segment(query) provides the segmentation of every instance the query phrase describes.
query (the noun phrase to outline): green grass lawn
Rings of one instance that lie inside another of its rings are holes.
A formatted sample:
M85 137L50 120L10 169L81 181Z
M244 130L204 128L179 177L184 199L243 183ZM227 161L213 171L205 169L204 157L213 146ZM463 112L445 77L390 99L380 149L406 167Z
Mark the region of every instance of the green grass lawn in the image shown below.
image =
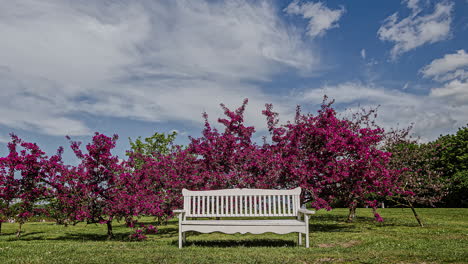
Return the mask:
M296 245L297 234L278 235L269 233L260 235L228 235L216 233L210 234L188 233L186 247L182 249L177 248L177 227L175 219L165 226L160 226L158 234L148 236L148 240L143 242L130 242L127 238L131 230L116 222L114 229L117 239L106 241L106 225L88 225L82 224L66 227L47 222L43 223L33 222L25 224L23 236L18 239L14 235L17 225L4 222L0 239L0 263L162 263L468 263L468 209L418 209L426 227L419 228L409 209L379 209L386 222L382 223L374 223L370 209L357 209L358 217L354 223L344 222L347 211L343 209L336 209L330 212L320 211L310 221L311 237L311 248L307 249ZM142 222L151 223L152 218L144 218Z

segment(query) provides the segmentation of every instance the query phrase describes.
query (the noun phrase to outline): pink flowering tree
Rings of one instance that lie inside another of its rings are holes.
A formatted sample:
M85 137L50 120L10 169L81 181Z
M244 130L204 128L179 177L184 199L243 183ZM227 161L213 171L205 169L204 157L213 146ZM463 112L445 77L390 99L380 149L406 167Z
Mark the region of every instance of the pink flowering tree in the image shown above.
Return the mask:
M49 172L47 168L48 158L42 150L36 144L23 141L15 135L11 134L11 142L8 143L9 154L5 157L0 158L0 211L2 222L7 218L14 218L19 225L17 236L20 237L22 225L32 216L36 213L38 205L47 195L47 189L43 180Z
M312 207L330 209L333 202L338 199L346 204L349 208L348 221L352 221L355 215L356 206L360 203L366 203L375 209L377 205L375 200L369 198L376 195L393 195L390 191L396 183L396 178L388 166L390 153L380 150L379 145L383 140L383 129L375 126L373 122L366 120L371 114L356 115L352 118L340 118L332 107L333 101L327 102L326 97L317 115L307 114L302 114L298 106L294 122L282 126L278 126L277 114L272 111L272 106L268 104L264 114L267 118L269 129L272 136L272 148L283 155L283 163L282 178L287 182L292 182L305 190L305 200L311 202ZM376 220L381 221L381 217L374 211Z
M107 225L107 229L108 239L113 237L112 221L115 219L129 218L139 213L135 209L138 201L134 197L135 192L133 189L135 183L131 179L132 175L125 162L119 161L118 157L113 155L110 151L115 147L118 136L108 137L102 134L96 133L91 142L86 146L87 154L80 149L80 142L71 141L71 147L77 158L82 161L78 166L70 169L70 174L66 175L64 180L73 192L60 197L65 204L69 202L75 206L76 210L74 217L78 220L83 220L89 223L98 223Z
M11 159L17 155L16 149L17 145L17 140L16 136L8 145L10 152L9 156L0 158L0 235L1 233L1 224L9 219L14 218L15 212L12 207L16 200L19 196L20 192L20 180L15 177L15 163L12 163Z
M138 186L142 186L136 194L141 203L138 205L141 207L140 214L154 216L161 220L172 216L172 210L179 208L182 204L181 192L183 188L195 189L204 188L205 184L204 178L199 175L201 175L196 161L196 157L180 147L176 147L173 151L163 155L163 154L154 153L150 156L139 153L134 153L130 154L130 163L137 161L139 164L135 168L132 179L138 182Z
M246 99L240 107L233 112L221 103L226 118L219 118L218 122L223 125L224 131L220 132L209 123L206 112L204 115L205 121L205 127L203 130L201 138L191 138L191 142L188 147L189 152L198 157L197 160L202 174L205 179L205 187L210 189L229 188L280 188L279 182L277 178L281 163L276 162L280 155L271 151L270 148L262 148L253 142L252 136L255 131L254 126L246 126L244 123L244 113L248 100Z
M46 206L49 216L55 219L57 224L61 224L68 225L70 222L74 224L85 219L84 215L86 204L84 203L82 198L86 196L86 189L82 189L82 184L80 175L84 174L83 167L76 167L64 164L62 158L63 148L59 148L57 155L52 156L46 165L49 172L44 179L44 181L48 189L47 198L47 206Z

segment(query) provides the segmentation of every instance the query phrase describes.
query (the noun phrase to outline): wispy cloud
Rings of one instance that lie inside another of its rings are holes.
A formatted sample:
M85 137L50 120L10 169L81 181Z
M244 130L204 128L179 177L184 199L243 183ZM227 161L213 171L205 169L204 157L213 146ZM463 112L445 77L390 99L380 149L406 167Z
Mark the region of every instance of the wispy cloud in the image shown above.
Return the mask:
M89 127L78 117L82 112L98 116L121 117L155 122L170 120L200 122L201 111L217 114L220 112L218 104L223 101L229 106L238 106L246 96L255 107L248 107L247 119L254 123L261 122L260 107L267 102L274 102L281 109L281 101L250 81L265 82L281 71L290 70L313 73L319 66L319 57L313 49L306 45L300 33L284 25L275 8L270 2L224 1L139 1L121 2L41 1L24 0L20 1L3 1L0 13L0 35L4 36L0 42L0 79L3 95L0 99L0 124L13 128L27 129L50 135L81 135L90 133Z
M310 20L309 21L307 30L307 34L312 38L323 36L327 30L339 27L338 22L342 16L345 12L345 8L341 7L338 9L331 9L326 6L321 2L300 2L299 0L295 0L287 6L284 10L287 14L299 15L306 19Z
M425 78L432 78L439 82L444 82L443 86L431 89L430 95L433 97L443 98L450 104L457 106L468 106L468 71L465 70L468 68L468 54L463 50L459 50L453 54L447 54L440 58L434 60L429 64L423 67L420 71Z
M436 4L433 13L425 14L421 14L422 10L418 1L412 0L403 1L410 10L411 8L411 13L408 17L404 18L399 21L397 12L387 18L379 29L377 33L379 40L393 42L394 45L391 51L391 58L395 59L402 54L425 44L438 42L450 38L450 26L452 18L453 3L446 1L440 2Z
M465 50L459 50L453 54L448 54L444 55L444 57L434 60L429 64L424 67L420 70L424 77L429 78L433 78L438 81L445 81L457 78L465 79L468 78L467 74L464 69L468 68L468 53L465 52Z

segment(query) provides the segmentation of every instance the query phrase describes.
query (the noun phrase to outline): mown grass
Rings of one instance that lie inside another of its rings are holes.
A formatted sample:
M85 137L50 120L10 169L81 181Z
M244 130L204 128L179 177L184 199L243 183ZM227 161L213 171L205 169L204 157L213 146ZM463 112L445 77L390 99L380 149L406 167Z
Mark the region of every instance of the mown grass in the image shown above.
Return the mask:
M106 241L106 229L104 225L90 225L80 224L66 227L47 222L43 223L35 222L25 224L23 236L18 239L14 235L16 224L3 223L3 233L0 237L0 263L166 263L468 263L468 209L420 209L418 211L427 226L419 228L409 209L381 209L380 212L386 221L382 223L374 223L370 209L358 209L358 217L355 223L344 222L347 211L343 209L336 209L330 212L320 211L310 221L311 237L311 248L307 249L296 245L296 234L278 235L269 233L260 235L244 235L206 234L190 233L187 238L187 246L181 250L177 248L177 227L175 219L165 226L161 226L158 234L148 236L148 240L143 242L132 242L127 240L131 230L118 223L115 224L116 240ZM151 224L152 218L143 218L143 222Z

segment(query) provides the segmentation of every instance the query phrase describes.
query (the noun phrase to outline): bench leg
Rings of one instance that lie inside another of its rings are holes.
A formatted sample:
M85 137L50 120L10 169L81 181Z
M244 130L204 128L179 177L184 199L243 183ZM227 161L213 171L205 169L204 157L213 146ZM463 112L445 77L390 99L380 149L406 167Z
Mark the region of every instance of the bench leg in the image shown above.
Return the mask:
M183 243L182 238L182 233L179 229L179 236L178 240L179 248L182 248Z
M298 235L298 244L299 246L302 245L302 233L299 232Z
M181 226L182 228L182 215L180 215L179 218L179 235L178 239L179 249L182 248L183 244L183 234Z
M186 242L186 232L183 232L182 235L182 239L184 245Z
M309 216L307 215L305 215L304 218L306 226L306 232L305 237L306 235L305 239L306 237L306 248L309 248L310 244L309 246Z

